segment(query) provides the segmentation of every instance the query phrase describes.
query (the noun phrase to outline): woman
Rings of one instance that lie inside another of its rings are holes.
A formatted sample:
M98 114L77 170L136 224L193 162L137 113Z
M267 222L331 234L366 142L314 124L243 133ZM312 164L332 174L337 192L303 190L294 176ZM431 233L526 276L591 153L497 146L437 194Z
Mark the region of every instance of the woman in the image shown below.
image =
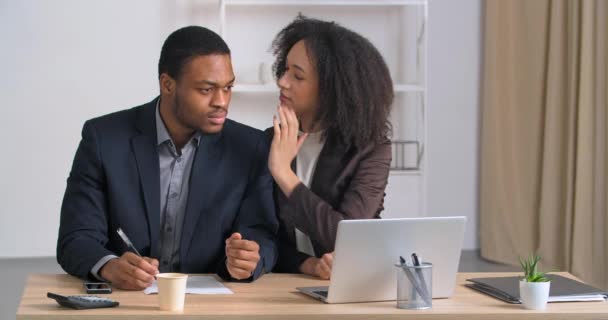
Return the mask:
M275 272L303 273L326 279L330 278L338 222L344 219L380 218L391 159L391 144L387 137L390 130L388 118L393 98L392 80L386 64L377 49L364 37L335 23L306 18L300 15L277 35L273 42L273 52L277 58L273 67L280 89L280 104L277 117L273 118L273 128L267 131L273 136L269 158L269 168L277 186L275 196L281 224L279 239L279 258Z

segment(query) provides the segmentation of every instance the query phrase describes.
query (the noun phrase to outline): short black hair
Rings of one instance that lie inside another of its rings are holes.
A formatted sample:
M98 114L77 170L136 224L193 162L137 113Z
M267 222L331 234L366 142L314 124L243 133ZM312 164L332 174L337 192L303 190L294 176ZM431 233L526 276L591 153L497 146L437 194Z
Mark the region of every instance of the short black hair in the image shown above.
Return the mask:
M304 40L309 55L318 72L319 86L318 96L319 102L319 111L315 120L326 130L325 135L337 134L346 145L353 145L359 148L371 143L378 143L385 141L391 130L389 115L394 96L393 85L389 70L381 54L368 39L336 23L309 18L299 14L293 21L277 34L272 44L272 50L277 59L272 67L277 80L286 72L286 61L289 50L300 40Z
M178 79L184 65L188 63L193 57L204 55L221 54L230 54L230 50L224 40L216 33L206 28L199 26L188 26L177 30L170 34L163 44L158 65L158 74L159 78L162 73L166 73L174 79Z

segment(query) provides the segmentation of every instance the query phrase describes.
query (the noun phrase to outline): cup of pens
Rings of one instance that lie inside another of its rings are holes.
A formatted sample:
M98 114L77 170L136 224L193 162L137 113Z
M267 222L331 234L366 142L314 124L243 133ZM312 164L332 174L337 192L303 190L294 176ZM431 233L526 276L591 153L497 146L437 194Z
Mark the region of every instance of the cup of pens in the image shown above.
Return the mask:
M400 256L400 264L397 264L397 308L404 309L428 309L432 307L432 264L428 262L420 262L417 257L413 254L413 261L410 263Z

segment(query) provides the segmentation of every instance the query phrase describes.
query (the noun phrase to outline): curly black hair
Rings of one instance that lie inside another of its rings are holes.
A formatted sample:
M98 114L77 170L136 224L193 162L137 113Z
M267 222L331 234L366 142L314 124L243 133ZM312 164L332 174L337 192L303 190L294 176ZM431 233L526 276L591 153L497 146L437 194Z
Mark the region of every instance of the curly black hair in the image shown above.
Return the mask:
M319 111L314 120L326 129L325 135L337 133L346 146L353 145L358 148L385 140L391 130L389 115L394 96L393 85L389 70L382 56L368 39L336 23L309 18L299 14L293 21L277 34L272 43L272 52L277 57L272 69L277 80L285 73L287 55L290 49L300 40L304 40L309 55L318 72L319 86Z

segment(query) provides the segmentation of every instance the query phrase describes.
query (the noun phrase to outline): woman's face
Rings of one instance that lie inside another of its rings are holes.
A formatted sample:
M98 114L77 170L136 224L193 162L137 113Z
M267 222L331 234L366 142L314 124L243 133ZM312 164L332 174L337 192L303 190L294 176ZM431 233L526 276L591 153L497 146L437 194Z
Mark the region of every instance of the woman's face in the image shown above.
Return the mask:
M278 85L280 88L280 103L285 106L290 107L295 111L298 116L303 117L312 118L316 114L318 107L318 75L312 59L308 54L304 40L301 40L292 47L288 53L286 61L285 72L278 81Z

